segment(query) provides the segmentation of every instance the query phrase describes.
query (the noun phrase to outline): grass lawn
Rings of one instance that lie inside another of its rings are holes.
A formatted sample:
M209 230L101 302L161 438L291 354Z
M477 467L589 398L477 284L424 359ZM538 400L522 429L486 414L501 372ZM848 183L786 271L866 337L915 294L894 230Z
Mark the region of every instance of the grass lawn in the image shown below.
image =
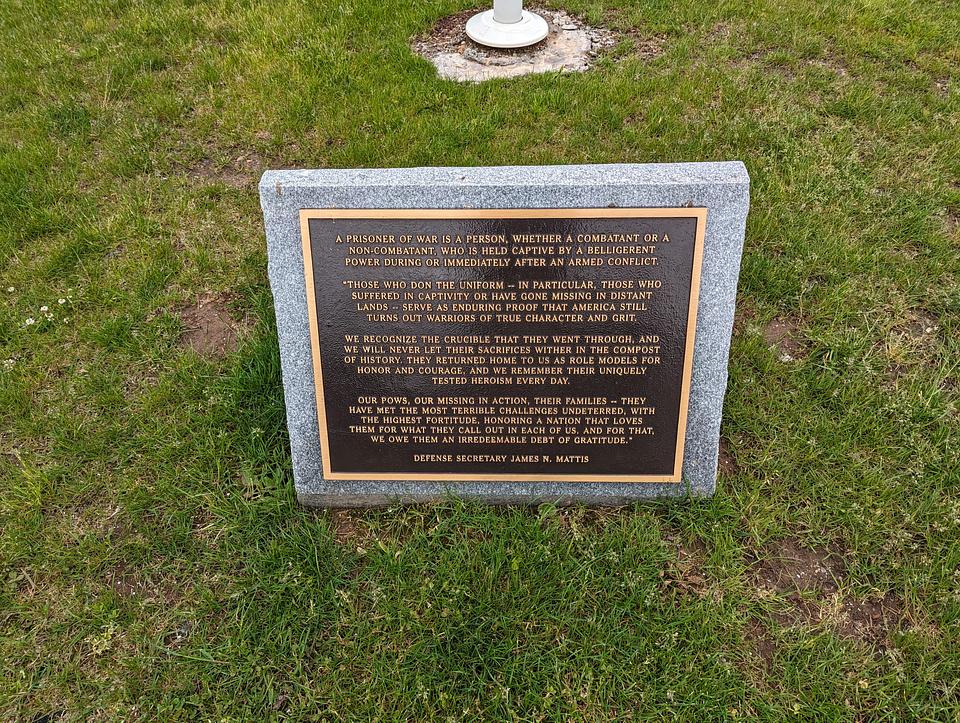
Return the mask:
M620 32L622 40L589 73L464 85L445 82L408 49L411 38L468 3L447 1L5 0L0 7L0 720L331 718L570 719L649 717L960 720L960 206L960 4L952 0L728 0L572 0L561 7ZM743 159L754 179L723 433L722 474L715 499L616 509L492 509L459 503L336 514L301 509L294 500L286 442L278 354L256 183L263 168L685 161Z

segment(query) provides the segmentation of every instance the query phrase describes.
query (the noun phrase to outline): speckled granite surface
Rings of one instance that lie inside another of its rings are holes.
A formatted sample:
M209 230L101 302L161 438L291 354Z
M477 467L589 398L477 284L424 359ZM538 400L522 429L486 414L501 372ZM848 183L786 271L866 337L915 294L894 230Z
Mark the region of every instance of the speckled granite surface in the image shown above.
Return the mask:
M430 500L456 495L498 503L577 502L612 505L649 497L710 495L715 490L721 413L727 380L727 364L749 196L749 177L742 162L677 164L632 164L530 167L372 169L266 171L259 185L267 238L269 278L275 302L293 470L298 497L304 504L329 507L367 506ZM702 265L696 337L683 466L684 484L614 483L327 481L322 472L298 210L305 208L531 208L674 207L692 206L709 208Z

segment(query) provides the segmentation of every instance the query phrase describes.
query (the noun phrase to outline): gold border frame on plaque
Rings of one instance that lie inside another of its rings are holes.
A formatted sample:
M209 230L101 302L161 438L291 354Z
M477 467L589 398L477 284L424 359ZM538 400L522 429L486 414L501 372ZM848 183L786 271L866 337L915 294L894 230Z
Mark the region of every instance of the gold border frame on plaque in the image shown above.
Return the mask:
M300 217L304 267L321 451L323 478L329 480L438 481L618 482L623 483L679 483L681 478L692 369L704 239L708 208L552 208L548 209L301 209ZM697 222L681 385L677 439L673 475L522 474L361 472L357 473L331 471L320 351L316 296L309 228L309 219L381 219L570 218L697 218Z

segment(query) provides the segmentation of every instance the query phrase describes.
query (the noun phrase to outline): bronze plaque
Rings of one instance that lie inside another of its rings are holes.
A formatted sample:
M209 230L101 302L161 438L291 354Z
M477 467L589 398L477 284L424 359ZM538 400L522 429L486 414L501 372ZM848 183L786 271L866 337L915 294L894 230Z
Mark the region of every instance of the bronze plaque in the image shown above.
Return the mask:
M325 479L680 482L706 212L704 208L590 209L302 210L301 223L323 469Z

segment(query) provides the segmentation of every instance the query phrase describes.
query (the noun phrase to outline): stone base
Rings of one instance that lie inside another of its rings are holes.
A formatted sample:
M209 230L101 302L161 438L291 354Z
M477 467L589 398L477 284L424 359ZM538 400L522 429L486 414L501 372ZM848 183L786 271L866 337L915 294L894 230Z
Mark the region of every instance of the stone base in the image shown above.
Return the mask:
M540 42L547 36L549 29L547 22L537 14L523 10L520 21L511 23L502 23L496 20L493 9L475 15L468 20L465 30L470 39L483 46L502 49L525 48Z
M580 503L595 505L619 505L646 498L711 495L715 490L721 420L739 269L749 200L749 178L742 162L719 163L590 165L578 166L267 171L259 182L268 246L268 268L276 311L294 478L299 499L303 504L328 507L380 506L398 502L425 502L456 496L497 504ZM306 295L299 211L306 208L494 208L688 207L708 208L703 258L681 484L578 482L334 481L323 479Z

